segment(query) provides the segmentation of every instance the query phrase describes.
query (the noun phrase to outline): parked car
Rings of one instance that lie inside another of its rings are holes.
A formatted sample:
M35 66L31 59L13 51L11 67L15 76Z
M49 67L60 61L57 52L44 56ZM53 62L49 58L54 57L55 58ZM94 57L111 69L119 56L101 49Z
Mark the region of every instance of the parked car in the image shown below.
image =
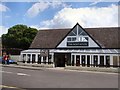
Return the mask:
M17 62L15 62L15 61L10 59L9 62L9 64L17 64Z
M11 58L9 61L9 64L16 64L18 63L13 60ZM4 61L2 59L2 57L0 57L0 63L2 63L3 65Z

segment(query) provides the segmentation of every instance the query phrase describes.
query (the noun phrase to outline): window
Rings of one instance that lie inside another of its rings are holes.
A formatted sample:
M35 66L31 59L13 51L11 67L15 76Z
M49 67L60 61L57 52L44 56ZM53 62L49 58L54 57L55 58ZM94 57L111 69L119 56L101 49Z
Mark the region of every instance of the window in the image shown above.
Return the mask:
M72 55L72 66L74 66L74 55Z
M76 37L69 37L68 36L67 41L76 41Z
M82 66L85 66L86 60L86 56L85 55L81 55L81 60Z
M49 55L49 59L53 58L52 57L52 55Z
M103 67L104 65L104 56L100 56L100 66Z
M106 56L106 67L110 67L110 56Z
M113 56L113 67L117 67L118 65L118 61L117 56Z
M26 59L26 54L23 54L23 63L25 63Z
M48 64L51 64L52 55L49 55L48 60Z
M38 64L41 64L41 57L39 53L38 58Z
M76 66L80 66L80 56L78 55L76 55Z
M43 56L43 63L46 64L46 56Z
M35 54L32 54L32 63L35 63Z
M28 54L27 57L27 63L30 63L30 56L32 55Z
M94 60L92 61L94 62L93 65L95 67L99 66L98 65L98 57L99 56L95 55L93 57Z
M71 38L69 37L68 36L67 41L71 41Z
M76 37L72 37L72 41L76 41Z

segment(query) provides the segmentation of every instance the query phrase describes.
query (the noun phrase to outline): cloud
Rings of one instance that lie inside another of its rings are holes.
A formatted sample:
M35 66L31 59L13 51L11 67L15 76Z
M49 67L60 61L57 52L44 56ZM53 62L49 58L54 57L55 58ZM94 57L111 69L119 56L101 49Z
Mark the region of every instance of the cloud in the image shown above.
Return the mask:
M29 8L26 14L28 17L32 18L36 16L42 12L50 7L54 8L61 7L68 7L65 3L61 2L42 2L44 1L33 4L31 8Z
M29 27L34 28L36 28L38 30L41 28L37 25L32 25Z
M36 16L41 12L45 10L45 9L49 7L49 4L44 2L38 2L40 3L35 3L29 10L28 8L27 15L27 16L31 17L35 17Z
M96 0L96 1L90 4L91 5L95 5L100 2L102 2L102 0Z
M86 27L111 27L118 26L118 6L114 5L112 5L108 7L93 7L77 8L65 8L61 10L50 20L48 20L41 22L41 26L43 27L54 28L63 28L72 27L78 22L81 26Z
M67 7L71 7L71 6L64 3L65 2L59 2L61 1L57 2L53 1L54 2L49 2L49 6L51 6L53 8L64 7L62 8Z
M8 28L4 26L0 26L0 36L1 38L2 34L6 34L8 32Z
M7 10L11 10L9 8L4 5L0 4L0 12L6 12Z

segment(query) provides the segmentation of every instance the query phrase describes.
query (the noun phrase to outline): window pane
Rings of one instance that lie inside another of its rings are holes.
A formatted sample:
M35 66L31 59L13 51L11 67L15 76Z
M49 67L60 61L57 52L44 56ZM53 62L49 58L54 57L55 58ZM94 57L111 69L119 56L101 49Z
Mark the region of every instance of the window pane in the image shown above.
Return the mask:
M43 56L43 63L46 64L46 56Z
M51 64L52 55L49 55L48 62L48 64Z
M35 63L35 54L32 54L32 63Z
M72 55L72 66L74 66L74 55Z
M71 38L69 37L68 36L67 41L71 41Z
M95 55L93 57L93 62L94 62L93 66L95 67L96 66L97 68L98 64L98 57L99 56Z
M110 56L106 56L106 66L109 67L110 65Z
M23 54L23 63L25 63L26 59L26 54Z
M100 56L100 66L103 67L104 65L104 56Z
M28 54L27 57L27 63L30 63L30 54Z
M72 37L72 41L76 41L76 37Z
M39 53L38 58L38 64L41 64L41 57Z

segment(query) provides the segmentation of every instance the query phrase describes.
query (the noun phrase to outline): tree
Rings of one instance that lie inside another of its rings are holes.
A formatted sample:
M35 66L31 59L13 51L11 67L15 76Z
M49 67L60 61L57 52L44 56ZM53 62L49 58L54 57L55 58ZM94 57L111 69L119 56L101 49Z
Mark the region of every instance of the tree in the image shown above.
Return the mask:
M16 25L8 29L8 33L7 34L3 34L2 37L2 43L4 48L15 48L24 49L28 49L33 40L36 35L38 31L38 30L34 28L28 27L25 25Z

